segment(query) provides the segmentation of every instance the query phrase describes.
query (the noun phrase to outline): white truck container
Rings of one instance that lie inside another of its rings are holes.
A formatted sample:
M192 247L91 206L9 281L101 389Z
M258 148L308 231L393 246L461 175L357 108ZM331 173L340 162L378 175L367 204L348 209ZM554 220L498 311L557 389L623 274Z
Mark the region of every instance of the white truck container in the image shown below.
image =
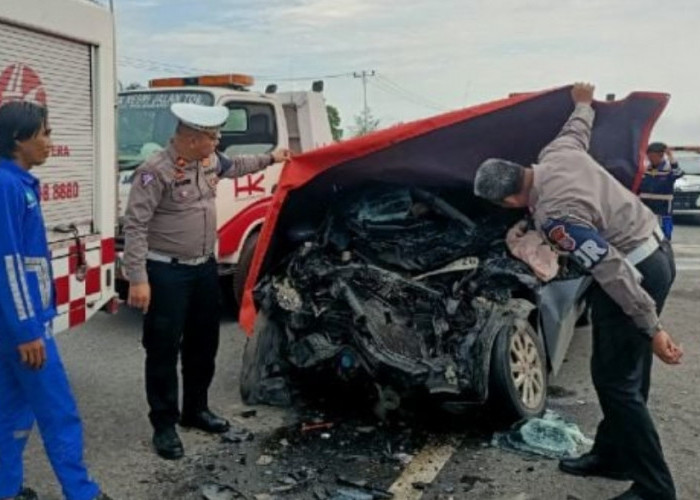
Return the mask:
M230 109L229 119L222 129L219 149L227 155L266 153L280 147L289 147L293 155L332 143L332 137L324 99L319 84L315 84L316 91L274 92L270 86L265 93L245 90L254 83L251 77L238 74L229 74L151 80L148 89L120 92L118 103L119 215L123 217L134 171L150 154L165 147L175 130L176 119L168 109L173 102L189 102L207 105L223 105ZM268 208L282 168L282 164L276 164L259 173L232 180L222 179L217 188L218 258L220 274L233 276L232 282L225 281L239 303L248 270L261 226ZM125 296L128 285L124 276L118 273L120 295ZM117 249L122 250L123 239L117 237Z
M55 332L81 324L101 309L116 307L114 274L116 213L115 120L114 20L112 12L104 6L87 0L5 0L0 3L0 104L15 100L28 100L47 106L54 144L52 153L46 163L32 171L41 181L41 200L52 257L58 314L54 322Z

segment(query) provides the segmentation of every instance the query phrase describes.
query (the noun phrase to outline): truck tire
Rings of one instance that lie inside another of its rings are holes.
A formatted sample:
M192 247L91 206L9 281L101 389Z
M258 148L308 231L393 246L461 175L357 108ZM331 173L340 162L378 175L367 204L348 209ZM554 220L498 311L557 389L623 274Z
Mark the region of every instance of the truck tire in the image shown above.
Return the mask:
M250 268L259 236L259 230L254 230L248 237L243 245L233 278L233 287L234 297L239 308L241 307L246 279Z
M497 412L495 416L504 423L512 423L522 419L540 416L544 411L546 402L548 378L546 355L542 340L531 325L525 321L517 321L511 331L502 331L496 338L491 354L489 389L489 404Z

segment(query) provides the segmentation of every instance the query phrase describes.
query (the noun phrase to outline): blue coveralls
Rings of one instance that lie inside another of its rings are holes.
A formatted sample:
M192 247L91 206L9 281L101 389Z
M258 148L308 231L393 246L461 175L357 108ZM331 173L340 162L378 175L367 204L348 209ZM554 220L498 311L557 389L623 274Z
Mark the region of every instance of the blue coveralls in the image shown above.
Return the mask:
M665 161L656 168L650 166L645 173L640 187L639 194L641 199L657 216L666 239L671 240L673 229L673 220L672 216L674 188L675 181L679 178L683 176L683 171L679 168L677 163L669 164Z
M2 159L0 163L0 498L11 498L18 494L23 483L23 469L22 454L31 430L36 419L49 460L68 500L91 500L98 496L99 488L89 477L83 461L83 442L81 421L51 330L51 321L56 314L50 259L42 213L39 203L39 180L10 160ZM43 337L46 348L47 360L42 369L34 370L21 362L17 346Z

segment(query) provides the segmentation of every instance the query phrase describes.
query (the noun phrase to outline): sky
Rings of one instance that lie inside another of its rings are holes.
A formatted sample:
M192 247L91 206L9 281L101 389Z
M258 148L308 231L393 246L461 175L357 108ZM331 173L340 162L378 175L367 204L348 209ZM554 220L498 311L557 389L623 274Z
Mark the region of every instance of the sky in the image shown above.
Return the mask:
M279 90L310 90L312 80L324 79L326 101L340 110L342 128L351 127L363 107L363 83L356 75L363 71L375 71L367 80L367 102L373 116L384 126L430 116L500 98L514 92L542 90L581 81L595 83L597 99L613 92L619 99L636 90L666 92L672 96L668 106L656 126L651 138L673 144L700 144L700 2L692 0L519 0L113 0L117 18L118 77L122 83L144 83L153 77L233 72L254 75L258 91L269 83L277 83Z

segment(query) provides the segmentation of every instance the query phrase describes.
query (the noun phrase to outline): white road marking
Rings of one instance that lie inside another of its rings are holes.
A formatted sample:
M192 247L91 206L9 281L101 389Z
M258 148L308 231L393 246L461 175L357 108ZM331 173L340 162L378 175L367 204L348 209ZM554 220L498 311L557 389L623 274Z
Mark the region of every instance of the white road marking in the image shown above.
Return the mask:
M700 271L700 257L679 257L675 259L676 267L677 271Z
M456 450L454 446L450 445L439 445L429 443L417 454L390 488L389 491L394 494L395 498L403 500L420 500L424 492L413 487L413 483L419 482L429 484L434 480L440 471L449 460Z
M681 256L682 257L692 257L700 255L700 245L682 244L673 244L672 246L674 253L677 257Z
M689 252L700 252L700 245L696 244L688 244L672 243L672 246L674 250L684 251Z
M677 272L694 271L700 271L700 264L696 264L698 265L681 265L676 267Z

